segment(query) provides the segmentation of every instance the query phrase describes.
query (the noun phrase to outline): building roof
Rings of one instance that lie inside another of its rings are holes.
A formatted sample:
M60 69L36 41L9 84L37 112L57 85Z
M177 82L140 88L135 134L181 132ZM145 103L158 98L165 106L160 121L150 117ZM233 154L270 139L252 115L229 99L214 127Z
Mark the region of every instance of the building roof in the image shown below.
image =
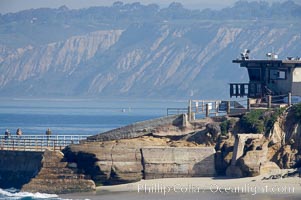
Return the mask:
M244 60L240 59L237 59L232 61L234 63L239 63L242 65L240 66L245 66L249 64L276 64L284 66L288 66L301 67L301 61L300 59L296 60L291 60L287 59L283 60L275 59L248 59Z

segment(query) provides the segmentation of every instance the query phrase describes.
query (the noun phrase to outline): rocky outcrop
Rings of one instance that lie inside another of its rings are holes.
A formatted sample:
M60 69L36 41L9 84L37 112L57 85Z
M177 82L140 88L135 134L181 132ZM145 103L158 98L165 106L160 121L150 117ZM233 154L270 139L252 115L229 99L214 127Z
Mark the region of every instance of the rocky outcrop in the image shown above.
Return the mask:
M42 166L38 173L35 177L30 180L30 182L22 186L22 190L32 192L53 193L58 194L76 192L84 192L91 191L95 190L95 183L86 176L82 174L78 173L77 164L75 163L69 163L64 161L64 156L61 152L57 151L50 151L46 150L43 154Z
M260 175L265 175L265 174L269 175L272 174L276 174L280 172L281 171L279 167L276 163L272 162L268 162L264 163L264 164L260 166Z
M219 123L212 121L210 122L205 123L200 122L197 124L201 125L198 130L190 134L188 134L182 139L184 139L191 142L196 142L196 143L208 146L213 146L217 143L217 139L218 139L221 133L221 129Z
M280 169L291 169L301 166L300 145L301 132L299 126L300 122L300 118L298 117L300 105L295 105L288 108L277 118L270 131L265 134L258 134L262 137L254 138L253 134L249 135L247 134L240 134L236 135L236 141L234 145L234 152L230 167L227 168L227 174L230 176L234 176L238 177L243 176L256 176L260 174L270 173L271 174ZM252 138L242 139L242 137L248 137L252 135Z
M215 160L215 167L218 175L226 175L226 169L230 166L233 155L234 145L234 138L235 137L231 136L228 138L219 138L222 140L217 142L215 149L216 149Z
M260 175L260 168L266 161L266 152L263 150L258 150L256 151L250 151L246 152L246 155L242 157L238 160L237 166L239 166L242 171L243 175L244 176L246 177L251 176L251 177Z
M78 145L71 145L64 151L65 155L69 162L75 162L82 173L91 176L92 180L98 185L107 184L117 184L137 181L143 178L197 176L211 176L215 174L214 161L214 148L210 147L203 147L196 144L185 141L179 141L175 142L167 138L157 138L148 136L131 139L123 139L115 141L93 142L88 142ZM207 168L208 165L212 167ZM155 172L157 170L157 176Z

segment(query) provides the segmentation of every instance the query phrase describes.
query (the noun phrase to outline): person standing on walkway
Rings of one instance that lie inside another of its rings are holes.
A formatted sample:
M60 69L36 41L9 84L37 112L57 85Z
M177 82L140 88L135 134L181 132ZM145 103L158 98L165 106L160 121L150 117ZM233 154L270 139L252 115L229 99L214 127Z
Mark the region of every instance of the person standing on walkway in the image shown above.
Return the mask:
M49 146L49 142L50 136L52 133L51 129L49 127L46 131L47 141L47 146Z
M5 139L6 139L10 138L11 134L9 130L10 129L6 129L5 134Z
M23 134L21 129L19 127L16 132L16 135L19 137L23 136L21 135Z

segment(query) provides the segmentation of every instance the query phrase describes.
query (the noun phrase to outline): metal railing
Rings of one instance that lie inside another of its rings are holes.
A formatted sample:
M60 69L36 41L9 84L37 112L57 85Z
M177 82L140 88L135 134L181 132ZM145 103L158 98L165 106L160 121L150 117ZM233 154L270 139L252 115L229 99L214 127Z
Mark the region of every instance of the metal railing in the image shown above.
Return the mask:
M67 146L71 144L79 144L80 140L82 140L86 139L89 135L52 135L48 136L44 135L29 135L17 136L13 135L15 136L0 136L0 150L8 150L29 151L44 151L47 149L57 151L57 150L61 150Z
M219 116L236 113L236 114L241 113L245 113L248 106L247 107L248 101L248 99L244 99L239 101L209 100L189 100L187 108L167 108L167 115L183 114L187 114L188 115L188 119L189 121L193 121L197 116L202 118L212 116Z
M167 116L174 115L184 114L188 113L188 108L167 108Z

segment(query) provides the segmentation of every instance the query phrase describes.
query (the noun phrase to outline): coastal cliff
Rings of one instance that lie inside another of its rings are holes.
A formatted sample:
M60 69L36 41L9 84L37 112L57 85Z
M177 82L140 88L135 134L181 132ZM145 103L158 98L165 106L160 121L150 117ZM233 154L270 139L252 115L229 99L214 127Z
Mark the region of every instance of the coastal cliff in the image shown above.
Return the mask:
M132 98L136 97L145 98L188 98L192 95L205 98L223 98L228 95L227 83L235 78L238 82L247 80L247 73L229 62L229 58L236 58L241 50L247 48L251 50L254 57L260 59L264 55L272 50L281 57L285 55L295 57L300 53L301 32L300 21L301 6L291 1L270 5L264 2L246 2L239 1L232 7L217 11L206 9L202 11L185 9L181 4L173 3L167 8L160 9L156 4L142 5L138 3L115 5L108 7L95 7L87 9L72 10L66 9L33 9L22 12L0 15L0 96L24 97L92 97L103 97L110 98L123 97Z

